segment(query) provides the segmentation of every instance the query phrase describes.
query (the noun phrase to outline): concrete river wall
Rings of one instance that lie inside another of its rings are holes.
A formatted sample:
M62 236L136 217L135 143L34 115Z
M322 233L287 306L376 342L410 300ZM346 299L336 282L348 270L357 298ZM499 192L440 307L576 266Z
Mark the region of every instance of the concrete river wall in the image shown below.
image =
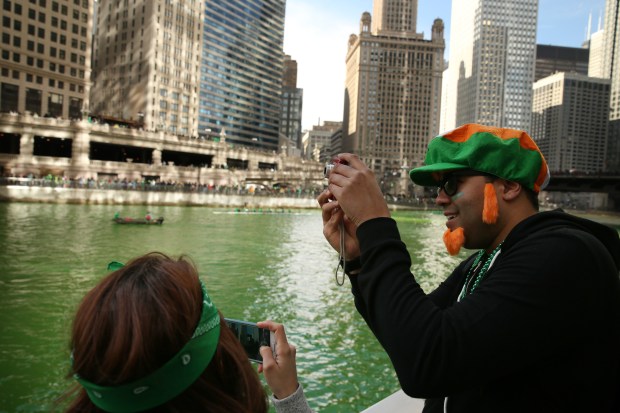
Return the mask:
M239 208L318 208L318 203L314 197L300 197L280 195L272 196L245 194L240 195L230 194L190 192L175 192L97 189L29 186L11 185L7 186L0 186L0 201L81 204L153 205L207 206L216 207Z

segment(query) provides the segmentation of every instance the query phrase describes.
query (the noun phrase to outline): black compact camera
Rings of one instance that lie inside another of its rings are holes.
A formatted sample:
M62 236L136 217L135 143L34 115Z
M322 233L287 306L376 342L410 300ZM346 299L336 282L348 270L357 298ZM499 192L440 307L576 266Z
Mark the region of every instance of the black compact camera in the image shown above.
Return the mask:
M274 358L276 354L275 351L276 341L274 333L267 329L258 327L256 323L234 319L224 318L225 322L242 345L246 352L250 360L258 363L262 363L262 357L259 350L260 346L264 345L271 347Z

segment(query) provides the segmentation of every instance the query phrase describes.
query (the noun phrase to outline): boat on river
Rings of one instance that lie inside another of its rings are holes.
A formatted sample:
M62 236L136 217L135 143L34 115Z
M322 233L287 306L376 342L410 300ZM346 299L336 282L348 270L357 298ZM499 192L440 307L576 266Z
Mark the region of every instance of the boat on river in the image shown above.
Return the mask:
M161 225L165 219L162 217L148 219L142 218L118 217L113 217L113 221L118 224L123 224L146 225Z

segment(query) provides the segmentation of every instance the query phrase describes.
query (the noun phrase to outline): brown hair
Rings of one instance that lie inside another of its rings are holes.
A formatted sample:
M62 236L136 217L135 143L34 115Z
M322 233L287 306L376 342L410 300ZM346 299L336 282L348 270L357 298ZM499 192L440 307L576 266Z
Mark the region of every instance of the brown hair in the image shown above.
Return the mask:
M111 386L130 382L150 374L171 359L189 340L199 321L202 303L202 293L196 268L186 256L177 260L160 253L150 253L133 260L123 267L107 276L85 296L75 316L70 347L73 351L73 372L98 385ZM215 412L268 412L267 397L256 372L251 365L243 348L228 328L220 314L220 338L214 357L199 379L177 397L149 411L165 413L194 411ZM66 412L101 412L90 400L83 388L76 386L72 393L78 393Z

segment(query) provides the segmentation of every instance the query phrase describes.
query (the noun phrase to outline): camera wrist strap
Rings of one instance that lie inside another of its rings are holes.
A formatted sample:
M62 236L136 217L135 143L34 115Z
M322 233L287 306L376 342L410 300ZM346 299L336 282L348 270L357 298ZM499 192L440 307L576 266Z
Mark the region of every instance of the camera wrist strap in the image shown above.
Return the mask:
M346 269L345 240L345 235L344 220L341 220L339 225L340 235L340 243L339 247L340 252L339 256L339 260L335 270L335 278L337 286L342 286L345 281ZM340 280L338 276L338 272L341 265L343 273Z

